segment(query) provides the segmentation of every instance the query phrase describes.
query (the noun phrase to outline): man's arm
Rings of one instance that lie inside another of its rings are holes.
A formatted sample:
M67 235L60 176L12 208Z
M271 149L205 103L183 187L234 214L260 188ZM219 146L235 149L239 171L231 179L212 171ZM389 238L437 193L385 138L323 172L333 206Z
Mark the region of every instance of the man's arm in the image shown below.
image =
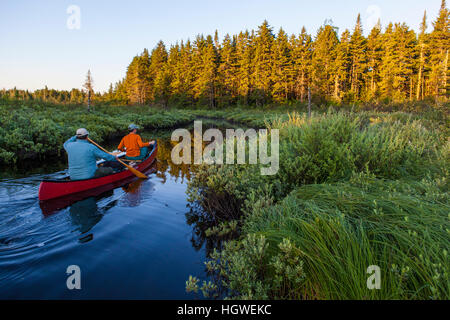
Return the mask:
M68 144L76 141L76 136L74 136L68 139L68 140L64 142L63 146L65 150L67 150L67 146Z
M117 149L123 151L124 151L124 138L122 138L120 143Z
M116 157L103 151L98 148L94 146L93 145L94 149L94 154L97 159L104 159L108 161L112 161L116 160Z
M150 142L144 143L143 144L142 140L140 136L137 137L137 142L140 148L144 147L148 147L150 144Z

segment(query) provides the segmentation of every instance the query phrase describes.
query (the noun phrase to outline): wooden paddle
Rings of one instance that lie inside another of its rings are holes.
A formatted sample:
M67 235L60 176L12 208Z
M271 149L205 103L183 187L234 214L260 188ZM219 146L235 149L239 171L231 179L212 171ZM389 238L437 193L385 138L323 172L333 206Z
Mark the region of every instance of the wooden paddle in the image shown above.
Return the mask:
M143 173L128 165L124 162L121 160L117 158L118 163L119 162L126 167L134 174L138 177L140 178L147 179L148 177ZM89 138L88 139L89 143L90 142L106 153L111 154L111 153L106 150L102 147L93 141Z

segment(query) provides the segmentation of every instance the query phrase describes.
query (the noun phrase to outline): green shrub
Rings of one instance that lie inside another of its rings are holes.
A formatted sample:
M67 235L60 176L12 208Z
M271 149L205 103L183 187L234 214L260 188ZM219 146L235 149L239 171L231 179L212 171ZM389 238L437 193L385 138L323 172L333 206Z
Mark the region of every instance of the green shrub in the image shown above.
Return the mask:
M241 241L230 241L226 243L224 249L220 251L215 250L210 261L206 265L208 271L217 275L223 285L220 289L226 293L228 298L241 299L297 299L301 297L300 292L304 279L303 263L300 258L301 253L297 247L287 239L283 239L278 245L279 254L270 255L269 246L264 236L258 236L254 234L250 234ZM202 289L205 296L218 296L219 287L204 282ZM198 292L198 279L191 277L186 283L186 292Z
M102 142L110 138L127 132L127 128L130 123L135 123L146 129L170 128L183 125L193 121L196 116L187 110L177 110L165 111L148 107L108 107L96 106L92 112L88 113L84 107L76 106L61 106L49 104L37 104L33 103L23 104L18 104L3 102L0 106L0 144L1 148L0 157L0 164L7 164L16 163L29 159L43 159L54 156L62 155L64 141L73 136L77 128L84 127L89 130L92 138L98 142Z

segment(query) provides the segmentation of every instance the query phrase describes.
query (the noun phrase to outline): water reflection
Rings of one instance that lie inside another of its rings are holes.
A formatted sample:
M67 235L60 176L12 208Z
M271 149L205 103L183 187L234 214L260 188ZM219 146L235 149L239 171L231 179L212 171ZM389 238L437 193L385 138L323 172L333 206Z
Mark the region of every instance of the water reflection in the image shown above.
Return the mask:
M168 139L162 141L158 140L158 144L157 167L157 176L163 179L164 183L170 177L175 177L177 182L184 183L191 179L191 166L188 164L176 164L172 162L171 157L171 152L173 147L178 143Z
M218 225L218 222L214 219L212 215L207 213L201 205L195 202L187 202L186 206L188 210L185 214L187 224L192 227L191 244L195 250L200 250L204 247L206 251L206 255L209 256L215 248L220 249L223 241L229 238L230 234L224 237L214 236L207 236L206 233L207 230ZM182 164L179 165L172 162L171 157L172 148L178 143L167 139L162 141L158 141L158 148L157 176L161 178L165 182L168 177L175 177L176 181L183 183L188 183L195 171L196 166L192 165ZM191 141L192 149L191 155L194 156L193 141ZM208 142L202 142L202 149L204 149Z
M76 226L79 231L83 234L91 230L93 226L99 222L104 215L99 212L97 204L97 199L94 197L90 197L83 200L79 201L75 203L70 207L69 212L72 224Z
M152 193L155 189L155 184L150 180L147 181L143 180L136 180L122 187L122 190L125 192L123 197L120 200L120 204L127 207L136 207L151 197Z

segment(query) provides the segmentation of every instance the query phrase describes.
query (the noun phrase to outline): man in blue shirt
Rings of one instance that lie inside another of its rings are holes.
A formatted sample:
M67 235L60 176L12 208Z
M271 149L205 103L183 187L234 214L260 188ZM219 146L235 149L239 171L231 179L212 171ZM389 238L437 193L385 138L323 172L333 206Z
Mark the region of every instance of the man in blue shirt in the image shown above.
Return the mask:
M89 179L94 177L98 177L113 173L115 171L110 167L97 167L96 160L100 159L104 159L107 161L112 161L116 160L116 157L105 152L104 152L92 144L87 141L89 133L86 129L81 128L76 131L76 135L67 140L64 144L64 148L68 154L69 170L70 179L74 180Z

